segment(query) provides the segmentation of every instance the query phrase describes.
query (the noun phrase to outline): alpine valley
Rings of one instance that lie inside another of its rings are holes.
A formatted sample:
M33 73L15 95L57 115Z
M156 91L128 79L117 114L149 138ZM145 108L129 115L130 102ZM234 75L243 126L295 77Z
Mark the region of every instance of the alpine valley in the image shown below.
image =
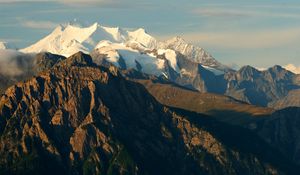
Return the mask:
M96 23L86 28L76 24L59 25L47 36L25 48L17 50L8 43L0 43L0 174L64 174L151 175L164 174L193 175L200 174L217 175L221 174L236 175L278 175L300 174L300 76L278 65L262 71L248 65L236 70L218 61L210 54L202 48L191 44L178 36L165 41L160 41L147 33L144 29L131 30L104 26Z

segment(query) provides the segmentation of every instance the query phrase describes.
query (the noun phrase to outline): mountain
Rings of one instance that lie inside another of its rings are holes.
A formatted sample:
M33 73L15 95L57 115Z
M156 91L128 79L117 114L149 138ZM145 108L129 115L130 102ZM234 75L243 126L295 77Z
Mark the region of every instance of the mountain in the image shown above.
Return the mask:
M69 24L65 26L61 25L59 26L50 34L36 43L28 47L21 50L22 52L29 53L37 53L45 51L66 56L69 56L79 51L86 53L90 52L97 46L98 42L106 40L115 43L136 42L140 44L144 47L151 48L155 47L157 41L151 36L146 33L144 29L138 29L134 31L127 31L117 27L107 27L101 26L97 23L95 23L88 27L82 27L73 24Z
M58 26L52 33L36 43L20 51L27 53L46 51L56 54L68 56L79 51L86 53L90 53L94 62L100 65L104 64L111 63L121 69L134 69L147 74L164 77L169 80L182 86L202 92L207 92L220 94L229 96L242 101L255 105L272 107L272 104L288 95L289 92L299 88L300 83L299 76L279 66L275 66L264 71L260 71L250 66L244 66L239 70L235 71L219 62L202 48L188 43L178 36L165 41L159 41L150 35L143 29L139 29L131 31L116 27L105 27L96 23L88 27L82 27L72 24Z
M300 108L287 108L276 111L270 108L266 108L250 105L226 96L208 93L201 93L179 86L175 84L158 78L145 75L133 70L123 72L126 76L135 81L142 84L158 101L165 105L209 115L216 120L250 129L258 134L264 140L274 147L278 149L283 153L289 157L292 158L295 163L300 164L300 149L299 145L300 141L299 135L300 129L299 131ZM292 90L287 97L291 98L292 101L285 106L299 105L299 90ZM247 72L253 74L258 73L254 70ZM280 102L286 102L286 98L283 98Z
M232 69L220 63L201 47L198 47L188 43L182 38L178 36L173 38L172 38L163 42L159 43L159 48L170 49L177 51L184 55L191 60L204 66L208 66L209 67L214 68L220 71L226 71Z
M161 49L157 50L155 49L151 51L147 50L137 50L132 48L139 48L139 47L131 45L118 44L105 41L101 41L97 46L97 48L90 54L95 62L100 65L108 63L111 63L121 69L134 69L147 74L164 77L169 80L181 85L204 92L210 91L219 92L223 90L218 88L216 85L224 82L219 80L221 75L225 73L217 70L217 69L205 67L198 63L193 62L184 55L176 51L169 49Z
M277 65L275 66L263 71L260 71L250 66L245 66L236 72L230 72L225 74L224 77L227 83L227 86L225 94L240 100L248 102L252 104L262 106L266 106L270 105L274 102L284 97L292 90L300 88L299 76Z
M240 174L290 174L299 172L298 168L276 150L269 146L257 136L248 130L218 122L206 116L178 109L165 107L156 101L141 84L124 79L115 67L104 68L96 65L90 56L80 53L58 62L50 70L45 71L25 82L21 82L7 89L0 101L0 166L1 174L100 174Z
M147 33L144 29L140 28L136 30L130 31L117 27L106 27L102 26L97 23L95 23L88 27L81 27L75 24L61 25L59 26L50 34L36 43L28 47L21 50L22 52L29 53L49 52L60 55L69 56L79 51L86 53L89 53L98 48L105 43L110 43L122 45L126 45L125 51L134 49L135 51L159 49L170 49L178 52L184 55L189 59L194 62L222 71L230 69L217 61L208 53L203 49L187 43L182 39L178 37L170 40L160 42L152 36Z

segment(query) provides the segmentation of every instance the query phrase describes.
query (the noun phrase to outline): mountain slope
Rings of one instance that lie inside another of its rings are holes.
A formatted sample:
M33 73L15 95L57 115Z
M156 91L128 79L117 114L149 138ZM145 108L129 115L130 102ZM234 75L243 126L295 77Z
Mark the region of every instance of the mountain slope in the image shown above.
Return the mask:
M291 158L292 158L294 162L300 164L300 136L299 138L300 130L300 108L290 107L274 112L271 116L264 119L256 123L257 127L253 130L257 133L263 138L270 144L274 145L286 155Z
M295 89L297 90L291 90L288 94L288 95L269 105L272 107L276 109L283 109L289 107L300 107L300 89Z
M139 84L124 79L115 67L106 68L96 66L88 55L78 53L58 63L51 70L46 71L26 82L17 84L9 88L0 100L0 166L1 173L8 174L20 173L35 174L138 174L288 174L299 171L295 166L251 132L247 130L217 122L202 115L176 109L169 109L160 104Z
M113 43L106 41L102 41L97 45L97 49L92 52L91 55L96 63L100 65L108 63L111 63L121 69L134 69L147 74L152 75L165 77L171 81L184 86L188 87L192 89L196 89L202 92L210 91L215 92L221 92L225 90L217 87L225 86L215 86L225 82L219 79L223 76L215 73L217 70L213 68L209 69L201 65L190 60L185 56L180 53L173 50L167 49L151 50L153 51L138 49L141 48L132 44L119 44Z
M145 86L148 91L161 103L165 105L196 112L201 113L207 114L220 121L232 124L241 125L241 126L250 124L251 122L266 116L270 116L273 111L272 109L266 108L250 105L226 96L216 94L208 93L202 93L181 87L171 83L166 82L162 82L158 80L154 79L142 78L138 79L137 76L135 80Z

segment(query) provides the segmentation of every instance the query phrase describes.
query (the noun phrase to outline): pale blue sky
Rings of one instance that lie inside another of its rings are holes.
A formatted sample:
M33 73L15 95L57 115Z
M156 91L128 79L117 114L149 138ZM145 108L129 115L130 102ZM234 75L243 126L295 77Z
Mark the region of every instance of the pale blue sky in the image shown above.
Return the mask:
M251 2L239 0L206 0L116 0L65 0L61 1L57 0L0 0L0 40L10 42L21 48L37 41L49 33L60 23L65 23L76 18L82 23L87 25L97 22L104 25L131 28L144 27L148 33L153 35L160 39L164 39L177 35L181 36L186 40L202 47L209 51L216 59L226 64L235 63L239 65L244 65L248 64L258 67L268 67L276 64L285 65L291 63L300 67L300 3L295 0L251 0Z

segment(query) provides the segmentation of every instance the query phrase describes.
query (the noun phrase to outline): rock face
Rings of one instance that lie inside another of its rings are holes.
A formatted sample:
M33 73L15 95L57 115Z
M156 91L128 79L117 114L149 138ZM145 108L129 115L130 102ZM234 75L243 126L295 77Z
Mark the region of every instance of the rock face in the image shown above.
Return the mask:
M255 135L247 130L217 122L203 115L166 107L158 103L146 90L142 85L124 79L115 67L106 68L97 66L92 61L91 57L81 53L77 53L53 66L49 71L44 71L26 82L17 84L9 88L1 98L0 103L0 174L142 174L290 174L299 170L278 152L270 147Z

